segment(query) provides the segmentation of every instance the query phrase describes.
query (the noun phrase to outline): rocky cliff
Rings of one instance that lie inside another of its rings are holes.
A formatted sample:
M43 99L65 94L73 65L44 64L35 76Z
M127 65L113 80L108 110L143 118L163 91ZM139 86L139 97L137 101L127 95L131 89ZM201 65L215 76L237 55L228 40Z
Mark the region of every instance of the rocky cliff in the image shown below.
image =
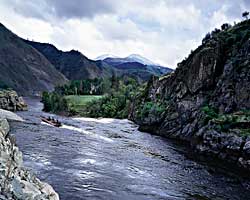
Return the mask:
M7 121L2 114L0 117L0 199L3 200L11 199L26 200L30 199L30 200L34 199L41 200L59 200L58 194L54 191L52 187L46 183L42 182L38 179L31 173L24 168L23 165L22 155L18 148L15 144L15 138L8 134L9 132L9 125ZM15 119L19 119L18 117Z
M172 73L164 77L152 79L144 90L138 97L132 108L130 118L140 125L140 129L146 131L172 138L183 140L190 142L195 149L210 156L215 156L237 164L250 170L250 61L250 21L248 20L231 27L227 26L222 30L216 29L206 36L199 47L189 55L187 59L178 64L177 69Z
M22 111L27 110L27 105L24 101L22 97L19 97L15 91L9 90L0 90L0 109L8 110L13 111Z

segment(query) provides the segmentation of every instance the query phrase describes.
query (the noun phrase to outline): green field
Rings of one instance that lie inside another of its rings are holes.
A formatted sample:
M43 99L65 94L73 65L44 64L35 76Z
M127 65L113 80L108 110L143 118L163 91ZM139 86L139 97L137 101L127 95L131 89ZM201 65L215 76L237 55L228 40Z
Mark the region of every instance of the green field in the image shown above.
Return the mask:
M87 103L91 101L99 99L103 97L102 95L68 95L70 96L66 96L66 98L68 102L70 108L75 110L76 111L80 111L86 104Z

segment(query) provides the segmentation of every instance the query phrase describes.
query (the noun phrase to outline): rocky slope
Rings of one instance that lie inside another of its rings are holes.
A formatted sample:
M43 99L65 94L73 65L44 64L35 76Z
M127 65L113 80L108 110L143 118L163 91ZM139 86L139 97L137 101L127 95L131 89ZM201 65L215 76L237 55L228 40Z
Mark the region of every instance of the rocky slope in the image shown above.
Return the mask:
M196 150L210 156L214 156L235 163L250 170L250 61L250 21L244 21L234 26L221 30L216 29L203 40L202 45L190 54L188 58L181 62L173 73L159 78L153 78L148 84L144 91L138 96L137 100L132 107L130 118L140 125L140 129L146 131L172 138L180 139L190 142Z
M19 97L15 91L9 90L0 90L0 109L8 110L13 111L22 111L27 110L27 105L24 101L22 97Z
M66 78L59 72L55 68L45 57L34 48L27 44L20 38L5 27L0 23L0 81L0 85L6 85L9 87L14 89L22 94L29 95L34 95L46 90L52 90L55 85L62 84L66 83Z
M52 187L46 183L41 182L40 180L36 178L33 174L26 170L23 166L22 154L19 150L15 145L15 138L9 134L9 125L7 119L1 115L0 118L0 179L0 200L14 199L25 200L30 199L30 200L34 199L41 200L59 200L58 194L54 191ZM19 119L18 117L15 119Z

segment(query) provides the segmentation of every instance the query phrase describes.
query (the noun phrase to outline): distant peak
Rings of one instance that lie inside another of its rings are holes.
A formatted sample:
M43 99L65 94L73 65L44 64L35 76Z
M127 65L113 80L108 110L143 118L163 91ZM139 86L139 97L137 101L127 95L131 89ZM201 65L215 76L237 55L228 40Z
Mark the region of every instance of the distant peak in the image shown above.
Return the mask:
M138 54L132 54L127 57L127 58L132 60L136 62L139 62L145 65L157 65L157 64L146 58Z
M131 54L127 57L143 57L141 55L137 54Z
M144 65L157 65L159 64L155 63L152 61L138 54L130 54L129 56L125 57L118 57L111 54L105 54L100 56L93 60L105 60L109 58L113 60L119 60L119 62L124 62L122 63L129 62L135 62L140 63Z
M110 54L105 54L100 56L99 56L94 59L95 60L103 60L107 58L119 58L117 56Z

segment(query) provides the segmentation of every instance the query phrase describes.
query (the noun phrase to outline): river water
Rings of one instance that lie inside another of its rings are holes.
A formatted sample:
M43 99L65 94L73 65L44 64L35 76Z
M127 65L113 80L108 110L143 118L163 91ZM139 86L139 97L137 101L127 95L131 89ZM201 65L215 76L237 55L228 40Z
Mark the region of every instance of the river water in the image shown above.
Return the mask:
M47 116L50 115L41 111L42 105L38 99L26 99L29 105L29 111L17 113L27 121L23 123L17 122L11 122L12 134L16 135L17 143L23 153L24 161L24 165L29 168L42 180L50 183L59 194L62 200L102 199L113 200L182 200L190 199L199 200L224 200L228 199L237 200L239 199L246 200L250 199L250 190L247 190L248 182L214 169L210 166L192 159L188 158L188 148L183 146L178 145L171 141L162 138L138 131L136 125L128 120L106 119L74 118L70 118L54 116L64 123L62 128L51 127L40 122L40 116Z

